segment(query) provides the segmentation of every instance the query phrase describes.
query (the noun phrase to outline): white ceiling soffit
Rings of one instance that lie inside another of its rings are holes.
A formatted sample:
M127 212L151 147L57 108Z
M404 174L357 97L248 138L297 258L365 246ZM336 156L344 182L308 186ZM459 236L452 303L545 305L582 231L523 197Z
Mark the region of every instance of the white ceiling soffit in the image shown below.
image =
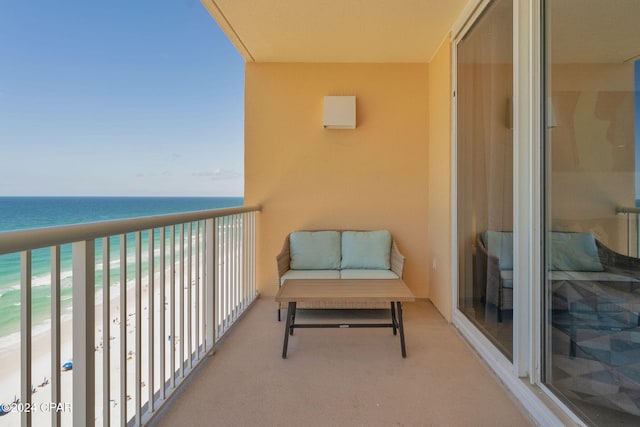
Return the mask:
M429 62L469 0L206 0L201 0L247 62Z

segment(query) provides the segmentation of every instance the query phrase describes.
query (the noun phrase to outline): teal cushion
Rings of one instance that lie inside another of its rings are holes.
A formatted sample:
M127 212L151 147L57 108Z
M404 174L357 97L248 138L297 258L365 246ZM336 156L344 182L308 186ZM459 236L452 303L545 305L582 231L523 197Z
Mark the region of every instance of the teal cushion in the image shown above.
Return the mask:
M341 275L339 270L288 270L281 278L280 283L283 284L285 280L294 279L340 279Z
M364 279L368 280L387 279L397 279L400 277L390 270L376 269L345 269L340 271L340 279Z
M386 270L390 269L390 256L392 240L390 232L386 230L362 232L346 231L342 233L342 258L341 269L379 269Z
M511 270L501 270L500 273L500 278L502 282L502 287L504 288L508 288L512 289L513 287L513 271Z
M336 231L323 231L311 232L302 231L290 233L290 268L296 270L336 270L340 268L341 250L340 237L340 233Z
M513 270L513 233L511 232L485 231L481 237L486 249L490 255L495 256L499 259L499 266L500 270Z
M551 265L551 270L560 271L605 271L600 261L597 248L594 237L589 233L570 233L552 232L550 241Z

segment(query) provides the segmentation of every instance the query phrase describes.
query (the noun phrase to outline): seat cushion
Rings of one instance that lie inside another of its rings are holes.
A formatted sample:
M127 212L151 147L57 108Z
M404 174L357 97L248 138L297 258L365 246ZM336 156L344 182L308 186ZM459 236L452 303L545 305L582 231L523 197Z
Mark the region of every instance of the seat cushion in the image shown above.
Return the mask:
M400 277L390 270L372 269L347 269L340 271L340 275L341 279L397 279Z
M290 279L340 279L340 270L289 270L281 277L280 284L283 284L285 280Z
M599 272L569 271L551 271L551 279L555 281L565 280L578 281L607 282L640 282L640 280L629 275L623 275L605 271Z
M342 256L341 269L373 269L390 270L390 257L392 240L390 232L386 230L364 232L346 231L342 233Z
M507 288L512 289L513 287L513 271L511 270L501 270L500 272L500 276L502 283L503 288Z
M294 270L338 270L340 267L341 253L341 246L340 233L336 231L318 231L314 232L301 231L291 233L290 238L290 268Z

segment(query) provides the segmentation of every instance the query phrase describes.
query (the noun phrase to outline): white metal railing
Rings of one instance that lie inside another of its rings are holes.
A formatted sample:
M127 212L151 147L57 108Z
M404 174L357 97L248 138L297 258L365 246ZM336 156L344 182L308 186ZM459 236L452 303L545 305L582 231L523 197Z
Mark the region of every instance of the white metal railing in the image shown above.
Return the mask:
M617 213L626 215L627 231L627 255L630 256L640 257L640 208L632 207L618 207L616 210Z
M7 418L19 414L21 426L31 426L35 418L46 412L52 426L71 425L143 425L149 422L172 394L257 296L255 268L256 250L256 214L261 208L257 206L207 211L0 233L0 255L20 253L20 311L20 370L19 401L15 401ZM32 368L34 357L32 316L32 253L42 248L49 248L51 288L50 402L39 403L34 400ZM71 259L72 301L70 322L65 320L61 303L61 268L65 251ZM64 330L69 322L72 335L72 400L64 402L70 395L61 371ZM58 405L55 410L41 411L43 404Z

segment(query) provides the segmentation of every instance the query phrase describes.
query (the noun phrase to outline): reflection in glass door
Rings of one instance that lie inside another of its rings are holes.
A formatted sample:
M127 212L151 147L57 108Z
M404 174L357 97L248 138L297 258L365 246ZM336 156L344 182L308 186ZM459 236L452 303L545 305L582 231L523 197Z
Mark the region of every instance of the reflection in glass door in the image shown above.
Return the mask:
M513 213L513 139L512 120L513 72L512 31L513 11L512 0L496 0L489 5L457 45L457 153L458 258L459 262L458 307L507 357L512 358L513 349L513 240L512 235Z
M640 123L637 94L639 80L634 63L640 56L640 2L624 0L547 0L545 4L546 52L545 79L546 83L545 192L545 322L544 381L559 396L590 423L597 425L640 425L640 260L636 249L638 238L637 218L640 213L636 200L638 192L637 136Z

